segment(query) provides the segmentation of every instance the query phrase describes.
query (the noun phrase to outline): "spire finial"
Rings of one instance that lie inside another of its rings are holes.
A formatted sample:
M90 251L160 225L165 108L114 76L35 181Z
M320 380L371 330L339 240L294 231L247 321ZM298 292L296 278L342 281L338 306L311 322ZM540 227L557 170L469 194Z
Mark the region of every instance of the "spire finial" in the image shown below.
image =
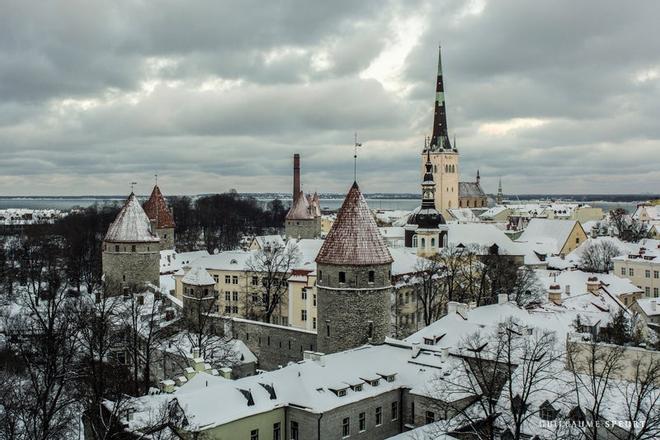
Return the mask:
M131 192L132 193L134 193L134 186L137 185L137 182L130 182Z
M358 147L362 147L362 144L358 142L358 135L356 131L354 134L354 182L357 182L357 153Z
M157 187L158 183L158 175L157 173L154 175L155 179L155 184Z

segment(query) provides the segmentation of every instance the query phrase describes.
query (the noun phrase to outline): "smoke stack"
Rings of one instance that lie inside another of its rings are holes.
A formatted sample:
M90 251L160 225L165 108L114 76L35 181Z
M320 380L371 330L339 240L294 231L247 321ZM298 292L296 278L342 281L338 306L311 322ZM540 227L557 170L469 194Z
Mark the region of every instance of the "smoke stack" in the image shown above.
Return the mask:
M300 156L297 152L296 154L294 154L293 177L293 203L295 203L300 193Z

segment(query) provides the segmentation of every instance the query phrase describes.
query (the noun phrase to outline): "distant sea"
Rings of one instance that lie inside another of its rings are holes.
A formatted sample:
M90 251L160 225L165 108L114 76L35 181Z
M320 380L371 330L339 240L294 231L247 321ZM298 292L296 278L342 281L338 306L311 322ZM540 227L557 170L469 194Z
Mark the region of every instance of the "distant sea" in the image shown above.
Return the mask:
M25 209L57 209L65 211L77 207L87 207L95 204L102 205L117 205L123 202L124 196L99 196L71 197L20 197L2 196L0 200L0 209L20 208ZM570 196L554 199L569 202L575 202L586 203L592 206L601 208L606 212L619 208L625 209L629 212L633 211L638 203L653 198L654 196L645 197L641 195L635 200L602 200L606 197L596 195L592 201L588 196L582 196L578 199ZM419 198L414 198L408 195L396 195L392 198L388 198L381 195L371 198L367 196L367 202L372 209L395 210L411 210L418 206L420 202ZM320 197L322 210L337 210L343 202L343 198L335 195L328 197ZM542 197L531 199L520 197L520 199L510 200L511 203L531 203L535 201L548 201L551 197ZM273 198L255 195L257 199L265 204ZM280 197L285 204L290 204L290 199Z

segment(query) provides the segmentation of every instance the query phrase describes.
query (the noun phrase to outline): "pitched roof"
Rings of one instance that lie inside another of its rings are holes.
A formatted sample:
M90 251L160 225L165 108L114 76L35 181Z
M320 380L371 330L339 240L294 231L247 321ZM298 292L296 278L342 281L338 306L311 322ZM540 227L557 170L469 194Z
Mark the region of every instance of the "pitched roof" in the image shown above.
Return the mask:
M155 185L152 191L150 198L144 203L143 208L149 219L156 221L156 228L174 228L175 224L173 216L169 209L165 200L157 184Z
M308 199L302 191L301 191L298 197L294 200L293 204L290 209L286 216L286 220L303 220L314 219L314 211L310 204Z
M538 218L532 218L527 227L520 236L517 241L534 243L546 245L554 253L559 253L568 239L575 226L578 222L574 220L546 219Z
M392 263L393 259L378 228L365 200L356 182L354 182L337 214L337 218L326 238L315 261L321 264L348 265L371 265Z
M459 197L486 197L484 192L479 183L475 182L459 182Z
M134 194L135 193L131 193L114 221L109 227L104 240L110 242L159 242L159 237L151 231L151 225L149 219Z

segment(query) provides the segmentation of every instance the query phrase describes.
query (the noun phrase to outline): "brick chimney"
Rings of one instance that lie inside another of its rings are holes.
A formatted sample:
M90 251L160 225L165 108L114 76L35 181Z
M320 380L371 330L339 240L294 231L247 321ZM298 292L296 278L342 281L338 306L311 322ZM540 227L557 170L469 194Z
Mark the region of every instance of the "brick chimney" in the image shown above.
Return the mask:
M561 287L561 286L557 284L554 284L549 286L548 291L548 300L558 305L562 303L561 292L562 294Z
M293 160L293 194L292 201L293 201L292 205L295 203L300 193L300 154L296 153Z
M589 277L586 284L587 290L589 292L595 295L598 295L599 293L600 286L601 284L597 277L593 276L595 277Z

